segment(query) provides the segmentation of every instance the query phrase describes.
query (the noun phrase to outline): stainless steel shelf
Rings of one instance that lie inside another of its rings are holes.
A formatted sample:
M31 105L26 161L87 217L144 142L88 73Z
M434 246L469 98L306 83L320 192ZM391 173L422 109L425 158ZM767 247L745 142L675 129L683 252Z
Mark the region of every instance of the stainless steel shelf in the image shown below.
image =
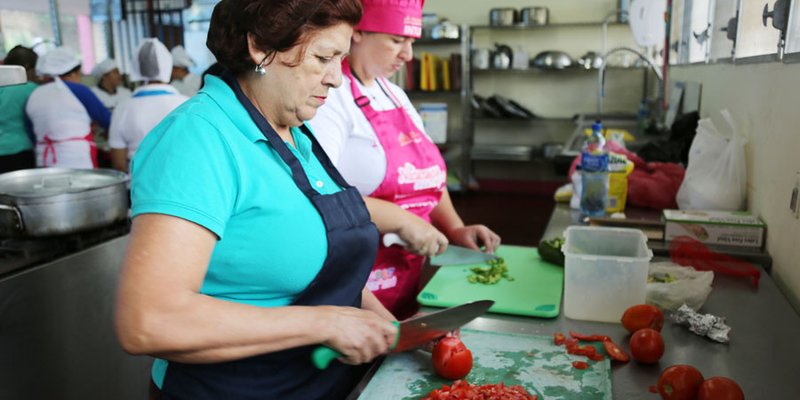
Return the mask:
M548 69L533 67L526 69L497 69L493 68L485 69L474 69L471 71L475 74L484 74L489 73L503 75L527 74L546 73L555 73L578 72L600 73L598 69L588 69L580 67L572 67L560 69L556 68ZM642 70L645 68L639 67L630 67L610 66L605 68L608 70Z
M452 39L448 38L440 39L423 38L417 39L414 43L414 45L457 45L461 44L461 39Z
M533 147L529 146L513 145L475 145L471 151L471 158L474 160L486 160L509 161L530 161L533 150Z
M472 31L473 30L534 30L556 28L569 28L592 27L603 27L603 22L589 21L585 22L555 23L543 25L523 25L517 24L508 26L478 25L471 26ZM628 26L628 23L623 23L616 22L612 23L609 23L608 26Z

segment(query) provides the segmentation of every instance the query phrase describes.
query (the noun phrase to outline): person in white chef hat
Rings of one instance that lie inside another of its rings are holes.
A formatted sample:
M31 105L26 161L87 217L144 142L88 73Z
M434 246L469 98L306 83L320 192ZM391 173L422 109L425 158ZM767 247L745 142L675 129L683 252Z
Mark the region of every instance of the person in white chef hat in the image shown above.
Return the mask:
M190 72L189 68L195 67L195 62L189 55L183 46L179 45L173 48L171 52L173 60L173 65L171 78L172 80L172 85L176 87L180 93L190 97L197 93L201 86L202 82L200 77Z
M91 88L94 93L109 110L113 110L120 102L131 97L131 91L122 85L123 81L117 63L112 59L107 59L95 65L90 74L97 80L97 85Z
M26 114L31 121L36 140L36 158L37 166L44 167L54 166L68 168L97 168L97 154L92 127L93 121L104 129L108 129L110 118L110 112L87 86L80 83L80 62L77 52L67 47L58 47L39 57L36 66L37 73L51 81L36 88L31 94L26 105Z
M180 94L176 88L168 83L172 72L173 62L171 54L164 45L156 38L149 38L143 40L134 53L131 64L131 81L144 83L134 91L131 99L121 102L115 110L112 117L109 135L109 144L111 148L111 157L112 167L125 172L129 172L129 163L136 151L140 143L151 129L157 125L164 117L189 98Z

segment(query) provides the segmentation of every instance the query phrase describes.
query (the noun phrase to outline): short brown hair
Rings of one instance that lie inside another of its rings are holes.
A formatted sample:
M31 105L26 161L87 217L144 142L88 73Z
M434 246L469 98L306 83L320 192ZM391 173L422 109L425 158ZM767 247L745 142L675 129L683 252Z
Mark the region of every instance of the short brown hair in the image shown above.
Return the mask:
M287 51L296 46L305 44L311 33L343 23L355 26L361 18L362 9L360 0L222 0L215 7L212 14L206 45L218 61L238 75L254 67L249 55L247 40L248 32L254 36L256 46L267 53L270 60L279 52Z
M28 71L34 70L38 57L37 53L29 48L18 45L9 51L4 61L5 65L16 65L24 67Z

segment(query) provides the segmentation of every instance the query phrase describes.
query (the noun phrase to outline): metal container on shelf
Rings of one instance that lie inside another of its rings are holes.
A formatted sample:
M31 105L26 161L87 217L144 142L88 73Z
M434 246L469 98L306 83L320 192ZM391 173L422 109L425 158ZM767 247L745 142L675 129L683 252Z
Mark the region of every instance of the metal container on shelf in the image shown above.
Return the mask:
M0 175L0 237L39 237L68 234L106 226L128 218L129 198L127 187L128 176L121 172L108 169L82 170L55 168L38 168L11 172Z
M527 26L543 26L549 24L549 9L546 7L526 7L521 9L520 14L520 24Z
M515 8L505 7L503 8L492 8L489 14L490 26L513 26L517 21L517 11Z

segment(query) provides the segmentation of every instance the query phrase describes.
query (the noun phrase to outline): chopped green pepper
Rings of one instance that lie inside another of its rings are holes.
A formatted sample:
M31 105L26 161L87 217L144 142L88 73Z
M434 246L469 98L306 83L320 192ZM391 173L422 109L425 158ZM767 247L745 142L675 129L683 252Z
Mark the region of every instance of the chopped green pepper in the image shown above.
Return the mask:
M515 279L508 274L508 269L503 258L499 256L498 258L487 261L488 267L475 267L471 268L472 273L467 278L470 283L495 284L504 278L509 281L513 281Z

